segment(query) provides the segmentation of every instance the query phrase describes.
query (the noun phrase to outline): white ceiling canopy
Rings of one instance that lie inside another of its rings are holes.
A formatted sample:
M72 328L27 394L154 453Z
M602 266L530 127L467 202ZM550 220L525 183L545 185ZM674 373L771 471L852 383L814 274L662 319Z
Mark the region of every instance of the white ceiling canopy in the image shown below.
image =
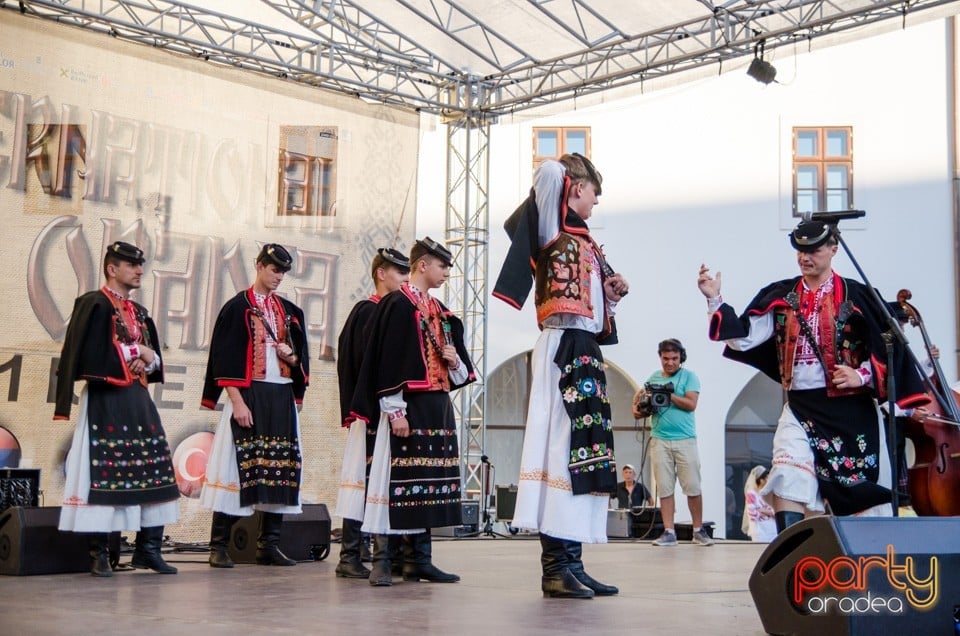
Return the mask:
M691 0L285 0L205 0L193 4L171 0L0 0L1 7L223 64L358 96L364 99L457 117L478 117L484 119L676 75L679 80L697 68L755 56L761 46L767 52L786 45L810 48L957 13L960 0Z

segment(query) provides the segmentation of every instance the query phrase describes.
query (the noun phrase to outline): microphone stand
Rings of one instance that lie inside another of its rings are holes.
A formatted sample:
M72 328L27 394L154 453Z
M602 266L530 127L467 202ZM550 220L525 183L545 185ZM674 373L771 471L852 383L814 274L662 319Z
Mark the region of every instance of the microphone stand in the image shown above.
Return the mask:
M464 538L471 537L487 536L493 538L513 538L509 536L493 530L493 520L489 512L489 492L481 503L482 517L482 530L478 529L478 531L465 536ZM488 474L492 470L495 479L489 481L495 482L496 471L495 466L486 455L481 455L481 464L485 466Z

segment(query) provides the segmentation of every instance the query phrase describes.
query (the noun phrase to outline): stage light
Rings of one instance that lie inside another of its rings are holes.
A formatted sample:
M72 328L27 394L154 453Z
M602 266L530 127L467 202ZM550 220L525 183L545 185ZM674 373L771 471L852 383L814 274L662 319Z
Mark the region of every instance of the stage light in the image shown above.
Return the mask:
M774 81L776 76L777 70L773 65L758 57L753 60L748 68L747 75L764 84L768 84Z
M765 42L762 40L755 45L754 52L755 56L747 71L747 75L766 85L774 81L776 76L777 70L773 65L763 59L764 54Z

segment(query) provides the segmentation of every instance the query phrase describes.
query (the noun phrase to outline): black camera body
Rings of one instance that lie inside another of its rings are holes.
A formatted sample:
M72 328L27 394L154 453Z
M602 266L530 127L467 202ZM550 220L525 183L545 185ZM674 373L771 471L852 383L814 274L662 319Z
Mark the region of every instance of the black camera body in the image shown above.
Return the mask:
M671 400L670 396L674 393L675 389L673 382L669 382L664 384L656 383L645 383L645 392L641 394L637 404L637 410L641 413L643 417L648 417L653 414L661 411L671 406Z
M671 403L670 398L674 391L673 382L668 382L665 384L659 384L652 382L648 382L643 385L644 392L640 394L640 398L637 402L637 409L641 417L648 417L669 407Z
M666 408L671 405L671 400L670 396L674 393L674 385L671 381L665 384L651 383L645 383L645 387L648 397L650 406L655 412Z

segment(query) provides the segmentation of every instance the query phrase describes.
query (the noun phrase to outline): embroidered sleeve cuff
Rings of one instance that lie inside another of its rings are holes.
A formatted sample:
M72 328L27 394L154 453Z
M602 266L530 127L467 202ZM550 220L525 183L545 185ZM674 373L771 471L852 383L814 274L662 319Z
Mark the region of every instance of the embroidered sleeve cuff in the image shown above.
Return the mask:
M707 301L708 313L712 314L716 312L723 303L722 295L718 295L717 297L713 298L708 298Z
M861 379L861 386L868 385L872 379L872 373L868 366L864 365L857 368L856 370Z
M121 344L120 347L123 352L124 356L124 361L129 362L138 358L140 354L138 345L136 344L129 345Z
M400 419L406 417L406 413L405 409L400 409L395 411L394 411L387 414L388 421L391 423Z

